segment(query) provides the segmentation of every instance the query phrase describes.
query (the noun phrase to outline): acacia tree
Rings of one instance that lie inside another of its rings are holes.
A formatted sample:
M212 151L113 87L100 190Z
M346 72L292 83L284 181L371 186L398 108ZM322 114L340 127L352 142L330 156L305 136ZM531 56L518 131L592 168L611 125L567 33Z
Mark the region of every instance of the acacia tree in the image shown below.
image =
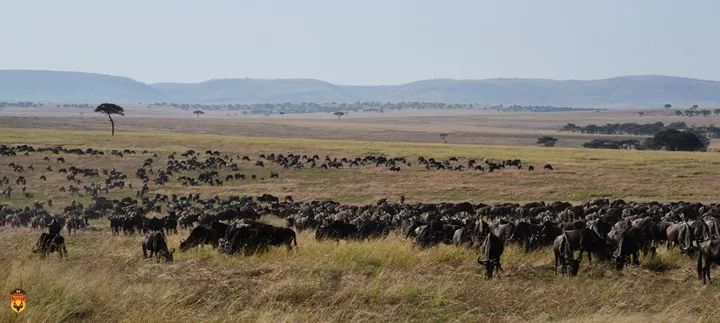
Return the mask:
M111 124L111 135L114 136L114 121L111 115L116 114L124 116L124 109L116 104L108 103L103 103L96 107L95 112L105 114L107 115Z
M554 147L556 143L558 140L557 138L549 136L542 136L544 137L539 137L537 140L537 144L542 145L546 147Z
M670 104L665 104L664 107L666 110L670 110L672 107L672 105Z
M200 110L197 110L193 112L194 115L195 113L198 119L200 118L198 117L202 114L204 114L204 111Z
M341 111L338 111L333 113L339 120L343 115L344 117L345 113Z

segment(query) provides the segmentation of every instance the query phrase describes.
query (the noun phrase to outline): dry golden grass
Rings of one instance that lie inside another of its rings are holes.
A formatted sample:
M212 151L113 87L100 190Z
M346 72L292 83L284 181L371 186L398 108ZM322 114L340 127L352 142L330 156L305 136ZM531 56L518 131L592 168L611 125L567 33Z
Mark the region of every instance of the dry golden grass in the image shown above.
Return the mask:
M578 278L563 278L553 274L551 254L548 250L526 254L512 246L503 257L505 272L500 279L486 281L476 263L477 251L447 245L418 251L411 243L391 235L387 240L345 243L315 242L311 233L299 234L299 251L289 253L282 248L252 257L227 257L207 248L176 255L176 262L168 264L142 259L139 236L111 236L107 221L99 220L89 230L67 237L70 258L41 260L29 251L40 233L25 229L0 228L0 291L21 287L29 293L29 308L16 318L20 321L110 321L137 322L232 321L463 321L715 321L719 304L717 287L699 285L694 270L694 260L661 250L658 260L643 259L643 266L618 272L606 265L584 262ZM476 202L554 200L580 201L597 197L623 198L629 200L685 200L714 202L720 192L720 160L715 153L643 152L551 148L264 138L177 134L158 132L120 132L112 139L106 132L0 128L0 134L5 144L57 145L158 152L163 156L172 151L216 149L223 152L254 155L272 152L320 153L347 157L368 154L416 157L520 158L537 166L550 162L557 170L552 172L507 170L491 174L467 172L429 172L414 168L395 173L372 167L349 170L281 170L280 180L234 182L221 187L183 187L174 182L155 190L166 193L237 194L291 194L298 200L330 198L349 203L364 203L404 194L412 201L471 201ZM68 182L54 172L45 183L38 180L47 164L40 153L12 158L0 157L0 166L14 161L24 165L33 164L37 171L29 173L29 191L35 195L31 200L20 197L19 190L12 200L0 202L21 206L51 197L59 209L73 198L56 190ZM136 185L134 171L148 155L115 158L68 156L66 165L122 169ZM243 172L266 176L275 168L259 169L243 164ZM10 309L0 312L0 323L15 320ZM176 249L183 233L170 236L170 245ZM113 197L132 195L132 191L112 192ZM17 176L3 165L0 175Z
M66 237L70 256L63 260L54 255L43 261L30 252L30 246L40 233L26 229L0 228L1 288L5 290L21 287L29 293L29 307L17 318L23 321L142 321L163 322L208 321L431 321L623 321L712 321L718 314L717 287L700 285L693 270L694 260L662 250L657 260L643 259L643 266L618 272L608 265L584 262L577 278L557 277L553 272L551 251L547 250L526 254L512 246L503 257L505 271L499 279L487 281L476 262L477 251L445 245L423 250L414 249L411 243L391 235L386 239L361 242L316 242L310 233L299 234L299 251L289 252L282 248L251 257L220 255L209 247L176 254L175 263L167 264L141 258L140 236L111 236L106 221L98 220L86 231ZM0 322L12 321L14 313L0 310ZM176 247L184 233L169 236L170 245Z

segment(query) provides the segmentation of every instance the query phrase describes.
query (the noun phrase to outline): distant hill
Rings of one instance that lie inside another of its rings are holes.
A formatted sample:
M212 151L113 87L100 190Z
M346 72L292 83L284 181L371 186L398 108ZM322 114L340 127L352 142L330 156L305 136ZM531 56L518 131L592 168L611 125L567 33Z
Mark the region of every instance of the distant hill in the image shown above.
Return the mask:
M133 102L153 102L164 95L146 84L128 78L89 73L44 71L8 70L0 70L0 101L44 101L78 103L106 101Z
M276 103L381 101L386 102L412 101L453 103L540 105L583 107L657 107L667 103L679 106L698 104L702 106L720 104L720 82L668 76L626 76L607 79L582 81L572 80L561 81L541 79L427 80L398 85L380 86L357 86L337 85L322 81L309 79L228 79L214 80L198 83L166 83L146 84L123 77L74 72L0 70L0 101L39 101L80 103L105 101L122 102L164 102L218 104L241 103Z

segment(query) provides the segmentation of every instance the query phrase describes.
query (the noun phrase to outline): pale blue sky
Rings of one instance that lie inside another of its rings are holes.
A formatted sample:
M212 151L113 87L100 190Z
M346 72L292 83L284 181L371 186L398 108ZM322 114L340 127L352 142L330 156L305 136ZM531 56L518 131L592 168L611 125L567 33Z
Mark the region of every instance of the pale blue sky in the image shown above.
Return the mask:
M332 0L255 1L187 0L84 0L12 1L0 0L0 69L43 69L93 72L126 76L145 82L169 81L192 82L215 78L240 77L265 78L314 78L342 84L394 84L429 78L459 78L524 77L566 79L590 79L632 74L663 74L720 80L720 0L537 0L413 1L374 0L354 1Z

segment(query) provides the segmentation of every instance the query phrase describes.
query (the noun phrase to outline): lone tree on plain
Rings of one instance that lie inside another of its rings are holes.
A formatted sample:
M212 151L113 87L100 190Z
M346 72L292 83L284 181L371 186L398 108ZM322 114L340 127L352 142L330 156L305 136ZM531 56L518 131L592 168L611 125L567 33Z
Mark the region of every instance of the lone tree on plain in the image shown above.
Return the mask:
M124 116L124 109L116 104L108 103L103 103L96 107L95 112L105 114L107 115L111 124L111 136L114 136L114 121L111 115L116 114Z
M338 121L343 115L344 117L345 113L341 111L338 111L333 113L336 117L337 115Z
M444 143L447 144L447 138L449 134L447 133L443 133L439 134L439 136Z
M549 136L542 136L544 137L539 137L537 140L537 144L542 145L546 147L554 147L556 143L558 140L557 138Z
M202 114L204 114L204 111L200 110L197 110L192 113L195 114L199 120L199 116Z
M666 110L670 110L672 107L672 105L670 104L665 104L664 107Z

